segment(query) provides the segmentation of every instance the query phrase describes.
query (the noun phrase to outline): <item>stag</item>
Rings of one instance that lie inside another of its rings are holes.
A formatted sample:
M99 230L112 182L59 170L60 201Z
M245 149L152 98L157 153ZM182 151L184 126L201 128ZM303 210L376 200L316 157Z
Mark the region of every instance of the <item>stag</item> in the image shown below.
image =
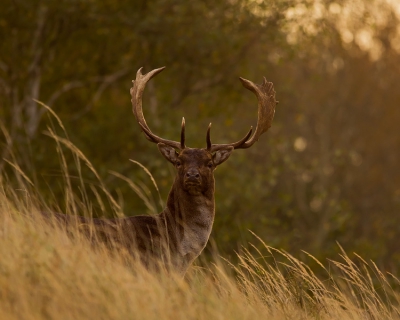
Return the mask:
M271 125L274 116L276 103L274 85L265 79L260 86L240 77L241 84L256 95L258 99L258 122L253 135L252 126L246 135L237 142L225 144L212 144L210 135L211 123L208 127L206 135L206 148L188 148L185 143L185 120L182 118L180 141L173 141L162 138L156 135L151 131L144 118L142 107L142 98L144 90L148 81L166 68L164 67L149 72L143 75L141 67L138 71L133 86L130 90L133 113L145 137L151 142L156 143L160 152L174 167L176 171L176 176L168 196L166 207L159 215L144 215L110 219L93 219L89 221L83 217L79 217L80 222L84 222L92 225L108 238L122 243L132 254L137 255L146 266L150 265L151 261L162 261L164 265L183 276L191 264L200 254L207 244L211 233L215 215L215 201L214 194L215 190L214 171L216 167L226 161L235 149L249 149Z

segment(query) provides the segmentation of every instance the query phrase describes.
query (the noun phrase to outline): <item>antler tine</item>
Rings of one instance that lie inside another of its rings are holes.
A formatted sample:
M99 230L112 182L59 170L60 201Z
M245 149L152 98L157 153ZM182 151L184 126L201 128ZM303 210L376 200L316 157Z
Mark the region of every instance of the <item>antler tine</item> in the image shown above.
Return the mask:
M261 85L255 84L252 82L243 78L240 78L243 86L247 89L251 91L257 96L258 102L258 119L256 128L253 136L251 136L252 128L246 136L237 142L229 144L213 144L209 149L207 145L207 149L213 152L225 147L230 146L234 147L234 149L245 149L251 147L257 140L258 142L259 137L271 127L272 121L275 113L275 109L277 102L275 98L275 92L274 87L272 82L268 82L264 77L263 81Z
M142 71L143 67L138 70L136 75L136 79L132 81L133 86L130 90L131 97L132 107L133 112L137 121L145 134L146 138L150 141L156 143L163 143L168 145L177 149L184 149L184 121L182 125L181 137L181 143L175 141L164 139L152 133L146 122L143 114L142 105L142 98L145 87L148 81L156 75L161 72L166 68L162 67L151 71L144 75L143 76ZM182 139L183 134L183 141Z
M183 117L182 116L181 132L181 141L180 146L181 144L181 149L184 149L185 147L185 118Z
M210 123L208 127L206 136L207 150L210 151L211 151L212 145L210 136L210 132L212 123Z

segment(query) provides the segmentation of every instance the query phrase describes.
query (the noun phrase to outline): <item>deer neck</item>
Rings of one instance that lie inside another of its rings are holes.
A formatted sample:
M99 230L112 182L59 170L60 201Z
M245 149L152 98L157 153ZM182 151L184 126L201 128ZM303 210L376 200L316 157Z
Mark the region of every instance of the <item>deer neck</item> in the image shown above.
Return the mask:
M214 180L206 192L195 195L191 195L182 188L176 179L168 197L167 203L166 214L174 226L178 250L179 254L191 261L200 254L207 243L211 232L215 214L214 185Z
M214 185L213 182L206 192L195 195L191 195L182 188L176 179L168 196L167 205L168 212L174 219L175 222L183 227L192 225L194 223L199 226L201 226L201 220L203 220L205 226L213 223L215 212Z

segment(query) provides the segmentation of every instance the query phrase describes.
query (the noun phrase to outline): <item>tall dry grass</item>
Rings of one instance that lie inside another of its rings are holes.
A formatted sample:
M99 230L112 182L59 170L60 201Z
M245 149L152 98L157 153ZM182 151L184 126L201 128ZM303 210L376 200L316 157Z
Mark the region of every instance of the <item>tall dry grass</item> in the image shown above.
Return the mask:
M13 158L7 160L15 175L9 179L4 175L0 177L0 319L268 319L399 319L399 281L395 276L379 270L373 262L368 262L359 257L352 261L342 250L339 260L325 264L309 256L314 265L318 265L321 271L316 275L308 265L285 252L268 246L255 236L262 245L263 253L254 246L251 250L244 249L238 255L239 263L235 265L215 255L214 261L206 263L204 267L193 266L184 279L170 273L161 272L151 273L141 267L128 255L122 251L115 252L101 245L94 247L79 232L67 234L62 228L46 223L39 211L54 210L57 204L50 205L43 200L29 177L20 168ZM64 137L56 136L54 128L49 128L48 135L54 139L60 159L65 189L65 203L61 206L65 213L92 216L92 208L86 189L94 193L97 205L105 211L104 197L116 215L122 215L121 206L114 199L87 158L70 141L66 133ZM75 192L71 182L64 147L73 153L76 167L81 168L81 162L92 171L99 183L88 186L80 174L79 193ZM150 212L155 210L157 201L144 186L121 176L146 204Z
M175 275L161 272L154 274L148 272L125 254L111 251L101 246L93 247L81 234L69 235L63 230L48 224L41 218L35 203L21 190L13 190L3 185L0 196L0 319L395 319L399 318L399 292L392 287L400 282L393 276L381 272L375 265L359 258L355 263L343 252L341 262L331 261L332 270L327 269L319 262L320 266L325 272L325 277L317 277L306 264L286 253L263 244L269 253L268 262L262 254L256 255L245 250L239 256L240 264L233 265L218 259L204 267L192 267L184 280ZM277 262L270 263L271 257L275 258Z

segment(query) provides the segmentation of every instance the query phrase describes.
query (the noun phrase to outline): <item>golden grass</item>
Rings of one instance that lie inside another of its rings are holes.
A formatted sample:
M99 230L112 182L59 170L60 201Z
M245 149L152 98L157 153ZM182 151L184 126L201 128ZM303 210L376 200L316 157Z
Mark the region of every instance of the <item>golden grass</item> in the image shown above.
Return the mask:
M239 263L235 265L217 257L203 267L192 266L184 279L164 272L150 273L140 266L126 253L112 251L100 245L94 248L79 232L68 234L57 226L52 226L43 220L40 210L49 211L47 202L43 201L29 178L14 161L8 161L15 174L14 183L8 182L5 176L0 176L0 319L222 319L399 319L399 280L394 276L380 271L373 262L367 262L359 256L353 262L342 249L340 261L331 261L328 268L309 254L310 260L322 269L317 276L308 265L287 253L269 246L255 236L265 254L250 246L252 251L244 249L238 256ZM88 159L66 138L58 137L50 128L48 133L56 143L65 182L65 206L65 212L91 216L91 206L85 190L87 186L80 175L80 194L77 198L69 179L68 168L62 145L73 152L76 166L80 169L80 160L92 171L99 181L97 185L89 185L101 210L106 210L102 199L104 195L117 216L121 214L121 208L108 191ZM127 182L152 212L155 208L155 201L147 189L114 172L114 174Z
M239 256L239 265L233 265L216 260L205 268L192 266L184 280L175 275L161 272L156 274L149 273L125 254L111 251L101 246L94 248L78 233L71 237L63 230L45 223L38 213L37 203L21 189L15 190L3 185L0 195L0 319L246 319L399 319L399 293L392 288L399 281L394 277L383 274L376 266L359 258L355 264L343 251L341 262L331 261L332 271L326 269L321 262L316 261L325 272L325 279L321 281L305 263L282 251L263 245L269 253L268 261L260 254L255 255L244 249ZM271 257L275 257L276 261L271 263Z

